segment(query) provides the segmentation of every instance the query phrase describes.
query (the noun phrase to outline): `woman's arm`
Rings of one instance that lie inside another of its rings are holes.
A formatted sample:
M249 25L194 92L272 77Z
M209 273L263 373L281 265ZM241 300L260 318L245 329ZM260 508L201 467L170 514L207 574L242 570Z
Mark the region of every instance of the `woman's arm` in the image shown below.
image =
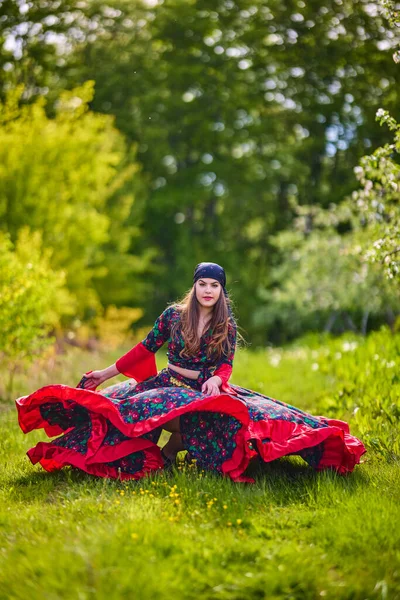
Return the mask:
M114 364L104 369L100 370L90 371L84 374L83 381L81 384L78 384L78 387L82 387L85 389L96 389L100 384L109 379L119 374L119 372L114 362Z
M228 353L222 355L216 366L217 367L214 373L214 377L217 376L222 380L222 386L227 385L227 384L232 372L234 355L235 355L237 335L237 328L236 324L233 320L229 322L228 337L230 347Z

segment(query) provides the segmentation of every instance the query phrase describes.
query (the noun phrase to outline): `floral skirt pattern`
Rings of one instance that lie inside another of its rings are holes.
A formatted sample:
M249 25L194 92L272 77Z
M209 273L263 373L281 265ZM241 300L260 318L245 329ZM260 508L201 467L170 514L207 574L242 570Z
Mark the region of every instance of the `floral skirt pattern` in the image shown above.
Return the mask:
M48 385L16 401L20 426L25 433L42 427L49 437L59 436L49 442L40 442L27 452L31 461L50 471L70 465L97 476L125 479L137 479L164 467L158 441L164 424L178 416L183 445L200 468L213 471L237 481L254 481L244 474L252 458L258 456L261 460L268 462L286 455L297 454L317 470L331 468L342 474L352 471L365 450L361 441L350 435L348 425L344 422L311 415L297 408L240 386L231 385L233 393L206 397L201 392L202 379L192 381L169 369L164 369L155 376L140 383L130 380L110 386L100 391L93 391L61 385Z

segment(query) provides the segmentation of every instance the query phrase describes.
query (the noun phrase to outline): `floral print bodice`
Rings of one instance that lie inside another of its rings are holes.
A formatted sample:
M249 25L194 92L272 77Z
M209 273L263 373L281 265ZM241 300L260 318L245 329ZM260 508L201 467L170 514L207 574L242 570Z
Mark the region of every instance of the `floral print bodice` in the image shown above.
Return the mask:
M228 336L230 346L230 350L225 352L218 361L212 357L207 357L207 345L210 340L210 329L201 337L199 350L196 355L188 357L179 355L184 348L184 341L179 327L174 337L171 337L171 331L173 324L180 321L180 313L178 309L171 305L158 317L152 329L141 343L148 350L154 353L168 341L168 347L167 356L170 363L176 366L187 369L196 370L218 368L222 365L228 365L232 367L236 344L236 324L232 318L229 325Z

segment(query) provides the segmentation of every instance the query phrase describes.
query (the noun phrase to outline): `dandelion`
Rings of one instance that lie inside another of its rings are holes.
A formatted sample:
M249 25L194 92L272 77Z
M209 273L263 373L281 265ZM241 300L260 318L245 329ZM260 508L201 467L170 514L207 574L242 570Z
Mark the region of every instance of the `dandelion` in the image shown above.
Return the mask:
M134 540L138 539L138 534L136 533L132 533L131 536L132 539Z
M236 522L239 526L242 522L242 519L237 519Z
M223 509L227 509L227 505L225 505L227 504L223 505Z
M231 521L230 523L229 521L227 524L228 527L231 527L232 525Z

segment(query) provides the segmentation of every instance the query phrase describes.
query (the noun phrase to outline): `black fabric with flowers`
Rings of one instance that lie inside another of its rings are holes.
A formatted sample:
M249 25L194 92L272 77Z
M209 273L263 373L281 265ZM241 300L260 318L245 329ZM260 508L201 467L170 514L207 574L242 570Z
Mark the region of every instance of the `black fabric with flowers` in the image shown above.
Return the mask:
M167 356L170 363L185 369L197 370L217 368L224 364L232 366L236 347L237 328L233 319L230 320L228 332L228 337L230 349L226 349L225 353L217 360L211 356L207 358L207 346L210 340L210 329L201 337L199 350L196 355L188 357L179 355L184 348L184 341L179 327L178 326L176 334L172 340L171 333L173 325L180 322L180 311L176 308L172 306L166 309L157 319L152 329L142 342L145 348L154 353L163 346L164 343L168 342L168 347Z
M250 460L257 457L266 462L292 454L299 455L315 469L334 469L340 473L351 472L365 450L362 442L350 435L348 425L343 422L309 414L302 410L253 390L231 384L228 391L209 398L202 390L203 384L212 374L214 369L225 364L231 366L235 352L236 326L232 318L229 328L230 351L218 361L207 357L207 344L210 338L210 330L202 337L198 354L189 358L180 356L184 343L178 326L176 335L171 335L172 325L181 319L176 307L169 307L160 316L142 344L150 352L155 352L168 341L168 360L180 367L201 371L197 379L189 379L169 368L138 382L131 379L109 386L97 392L82 389L82 380L75 389L62 385L44 386L32 394L17 400L20 425L25 432L43 427L48 435L63 434L47 443L40 442L27 452L34 465L38 462L47 470L52 471L70 465L92 474L106 477L138 479L163 467L163 461L158 444L162 428L173 419L178 419L183 448L189 452L199 468L228 476L234 481L252 481L244 472Z

